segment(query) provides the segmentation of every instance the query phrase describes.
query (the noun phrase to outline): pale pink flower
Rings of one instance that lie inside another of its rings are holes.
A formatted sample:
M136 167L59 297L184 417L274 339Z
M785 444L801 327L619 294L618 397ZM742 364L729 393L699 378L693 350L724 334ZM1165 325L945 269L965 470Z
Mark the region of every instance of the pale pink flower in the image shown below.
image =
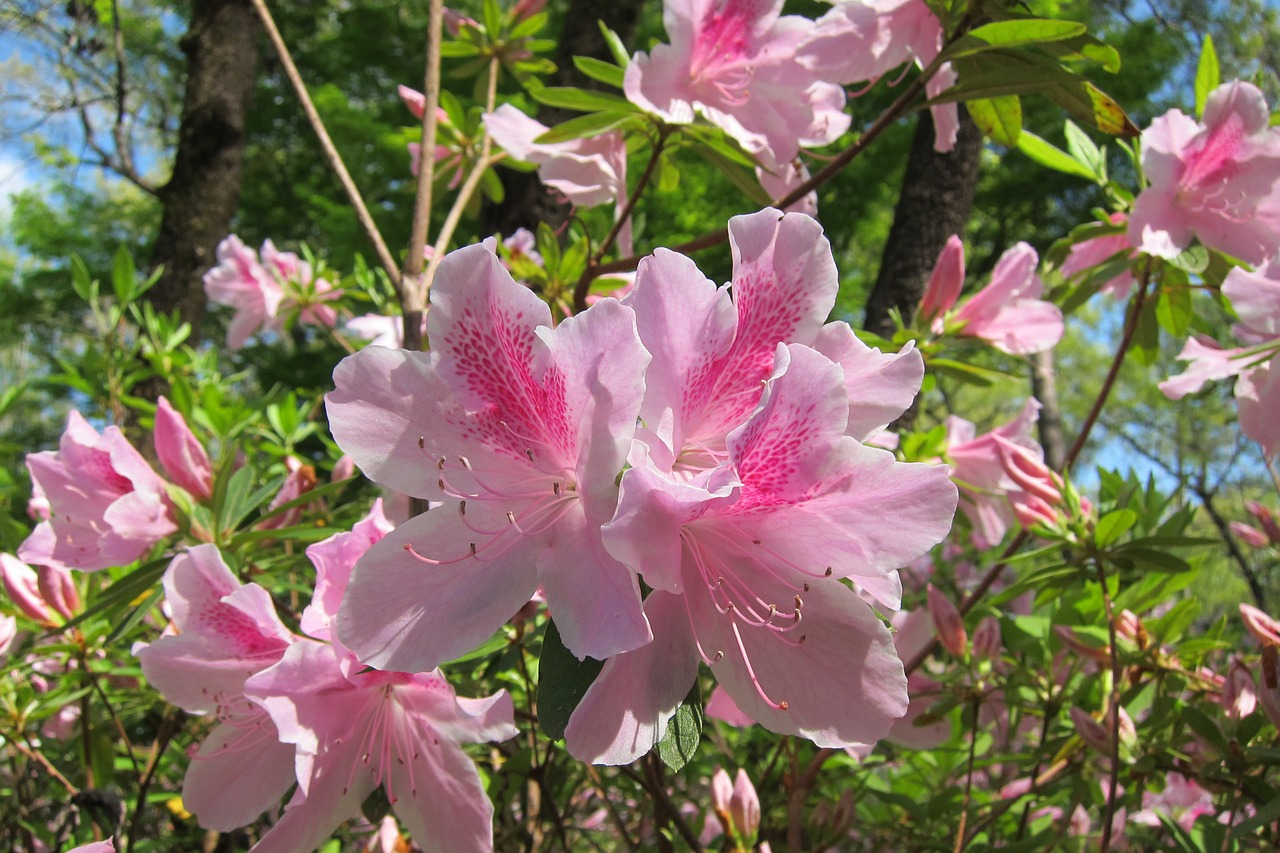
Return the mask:
M1256 686L1251 673L1240 658L1234 657L1225 678L1221 699L1221 703L1228 719L1238 720L1248 716L1256 710L1258 702Z
M158 400L154 432L154 444L157 457L172 481L200 501L211 499L213 482L212 465L206 452L180 413L175 410L165 397L161 396Z
M1198 238L1202 244L1256 265L1280 243L1280 201L1274 184L1280 179L1280 134L1269 127L1270 114L1262 92L1251 84L1235 81L1218 86L1207 98L1201 123L1175 109L1158 118L1142 134L1142 166L1150 185L1136 198L1129 223L1129 242L1148 254L1173 259Z
M699 114L727 133L769 170L793 160L801 146L821 146L833 141L849 127L850 119L843 111L844 91L798 63L794 51L813 23L797 16L780 16L782 0L665 0L663 19L671 44L657 45L650 54L638 53L625 71L624 91L631 102L673 124L688 124Z
M655 639L651 644L609 660L570 719L565 741L574 756L599 763L627 763L653 746L697 676L699 661L706 663L743 713L775 732L801 735L822 746L844 746L877 741L907 709L906 680L890 635L865 601L837 579L881 579L935 544L948 532L956 495L941 467L897 463L889 453L869 448L847 435L849 396L841 367L808 347L779 345L763 399L752 415L724 439L728 457L722 465L678 476L653 461L648 445L636 440L615 517L604 529L609 551L640 570L654 591L644 602Z
M116 426L109 426L100 435L79 413L72 411L57 452L47 451L26 456L35 492L50 505L50 518L40 523L19 549L18 557L29 564L62 566L89 571L130 564L162 539L177 530L163 482Z
M1033 459L1043 460L1043 451L1031 435L1041 405L1033 399L1029 399L1012 421L978 437L973 423L953 415L946 419L947 437L946 460L952 465L952 476L961 489L961 507L971 522L975 544L982 549L993 547L1001 541L1009 528L1017 519L1009 495L1022 491L1022 485L1011 478L1005 461L1009 444L1029 452Z
M1128 259L1136 258L1139 253L1131 244L1127 235L1122 232L1090 238L1074 244L1059 271L1065 280L1122 256ZM1124 271L1109 280L1099 288L1099 292L1109 293L1118 300L1127 299L1135 280L1131 269L1126 267ZM1109 223L1114 226L1126 226L1128 218L1124 212L1116 212L1109 215Z
M344 293L325 279L314 276L311 265L292 252L280 252L268 238L261 248L262 264L283 286L284 296L279 311L282 316L268 327L278 331L282 326L283 315L292 315L295 311L300 322L332 328L336 324L337 314L336 309L328 303L341 297Z
M369 346L380 346L392 348L401 348L403 344L404 321L402 315L388 315L366 314L346 321L343 328L347 332L369 341ZM422 321L422 328L425 333L426 319L424 314Z
M298 499L315 487L317 481L314 466L303 464L293 457L286 457L285 462L287 473L279 490L268 506L267 517L256 525L256 529L261 530L281 529L298 525L306 504L295 506L281 512L272 513L279 508Z
M395 814L425 849L464 851L492 849L492 806L474 765L459 745L506 739L515 735L512 700L504 690L484 699L460 699L438 671L414 674L366 669L333 638L332 626L355 561L391 529L376 502L369 515L352 529L309 547L306 553L318 570L315 596L302 616L302 627L313 639L300 639L287 649L279 662L246 680L245 694L269 713L285 745L293 745L297 789L282 816L254 848L255 853L285 853L316 848L378 788L383 788Z
M806 165L798 158L792 162L783 164L772 172L757 165L756 175L766 193L773 199L779 200L810 179L811 175ZM784 209L788 212L802 213L813 217L817 216L818 200L817 191L812 191Z
M577 655L605 658L651 639L635 574L605 551L599 529L615 513L618 472L623 469L638 415L648 357L636 333L634 312L617 300L606 300L552 328L548 305L512 279L489 247L480 245L452 252L440 265L427 315L432 354L368 347L342 361L335 373L336 390L326 397L330 424L337 443L371 479L396 491L446 502L446 506L407 521L371 550L358 564L339 618L339 636L366 663L388 669L420 672L475 648L530 599L540 584L566 646Z
M72 848L68 853L116 853L116 849L114 843L110 838L106 840L94 842Z
M718 768L712 779L711 789L713 813L720 824L722 833L732 834L748 845L755 836L761 819L760 804L756 790L745 770L740 767L733 782L723 768Z
M721 687L717 685L705 705L704 712L707 717L720 720L734 727L745 727L754 725L755 721L741 711L728 693Z
M922 68L932 62L941 50L944 38L941 23L923 0L836 0L832 8L808 30L797 50L798 62L816 73L820 79L845 85L863 81L875 81L892 69L912 61ZM935 149L942 153L954 148L959 126L956 103L931 107L935 130ZM926 96L932 99L956 83L957 76L950 63L945 63L926 84Z
M1206 382L1236 376L1235 394L1241 431L1248 437L1258 442L1267 456L1273 456L1280 447L1280 368L1276 362L1276 352L1280 350L1280 257L1276 257L1254 273L1242 268L1233 268L1222 285L1222 292L1230 301L1240 319L1231 330L1246 347L1222 348L1210 339L1188 338L1178 359L1190 362L1185 372L1159 384L1161 391L1172 400L1198 392Z
M37 574L35 570L20 560L7 553L0 553L0 577L5 591L13 605L29 618L43 624L53 624L52 611L39 590Z
M70 703L59 708L57 712L45 720L40 729L42 737L52 740L69 740L75 733L77 724L80 718L81 709L79 703Z
M1261 610L1249 604L1241 603L1239 608L1245 628L1261 645L1266 646L1280 647L1280 623Z
M493 140L513 158L538 165L540 178L544 184L558 191L572 204L589 207L615 201L622 207L626 198L626 146L621 134L613 132L557 143L538 143L533 140L547 131L547 127L509 104L505 104L484 117L485 126Z
M1018 243L1004 253L998 261L988 285L968 299L952 316L953 321L965 324L957 331L960 335L982 338L996 348L1010 354L1022 355L1049 350L1060 340L1064 331L1063 315L1058 307L1042 299L1044 284L1036 274L1038 257L1034 249L1025 243Z
M265 711L245 697L245 680L279 661L296 637L280 622L269 594L257 584L242 584L227 567L215 545L200 545L174 558L163 579L167 604L178 632L135 651L148 682L170 702L193 714L214 714L219 722L194 755L184 780L183 801L205 827L227 832L250 822L282 796L294 781L291 746L280 743L274 725Z
M1128 815L1132 823L1153 827L1163 826L1162 815L1190 833L1200 815L1212 815L1217 813L1213 794L1182 774L1175 772L1170 772L1164 776L1164 790L1158 793L1145 791L1142 800L1143 808Z
M203 281L206 294L212 302L229 306L237 310L228 329L227 345L232 349L239 349L258 329L273 323L284 297L283 287L258 260L257 253L245 246L237 236L231 234L217 246L218 265L205 274Z
M536 265L542 265L544 261L541 255L537 250L537 241L533 232L526 228L520 226L509 236L502 241L502 245L512 260L525 260Z

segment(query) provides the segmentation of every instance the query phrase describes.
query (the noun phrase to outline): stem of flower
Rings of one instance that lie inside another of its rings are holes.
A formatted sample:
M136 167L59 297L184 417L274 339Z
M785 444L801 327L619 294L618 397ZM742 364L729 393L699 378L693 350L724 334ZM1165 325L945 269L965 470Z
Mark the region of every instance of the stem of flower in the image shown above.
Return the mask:
M1103 561L1097 560L1096 566L1104 604L1104 611L1108 626L1110 649L1110 662L1112 678L1109 713L1110 719L1111 757L1108 790L1102 828L1101 853L1107 853L1110 846L1119 772L1119 723L1121 680L1122 674L1117 651L1117 636L1112 603Z
M437 131L437 114L440 90L441 41L443 36L443 0L430 0L424 87L425 104L422 120L422 135L416 193L410 239L401 286L398 290L404 325L405 349L422 350L421 315L427 303L427 287L423 276L424 252L427 241L433 197Z
M311 99L288 49L264 0L251 0L254 7L281 62L287 76L302 105L305 114L320 144L325 157L341 183L363 229L374 248L380 263L399 289L401 280L400 272L358 189L345 165Z

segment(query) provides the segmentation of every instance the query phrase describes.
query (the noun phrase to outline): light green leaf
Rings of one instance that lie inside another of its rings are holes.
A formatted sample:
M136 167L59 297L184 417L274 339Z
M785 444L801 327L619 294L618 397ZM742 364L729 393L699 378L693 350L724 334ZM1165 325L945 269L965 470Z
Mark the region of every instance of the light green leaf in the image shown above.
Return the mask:
M1195 96L1195 106L1197 118L1202 116L1209 93L1220 84L1220 69L1217 55L1211 35L1206 35L1199 60L1194 84Z
M588 113L568 120L549 129L533 141L538 144L549 144L563 142L586 137L592 137L614 129L634 118L634 114L611 111Z
M575 56L573 61L578 70L588 77L616 88L622 88L624 75L624 69L613 64L589 57Z
M638 108L625 98L620 96L601 92L593 92L572 87L546 87L530 92L539 103L549 106L588 112L608 111L619 112L637 112Z
M993 98L974 100L967 103L967 108L971 117L985 135L994 141L1009 147L1015 147L1021 133L1022 123L1022 113L1020 99L1015 95L1006 95Z
M1070 21L1045 19L1021 19L995 22L978 27L956 41L943 53L943 57L949 59L999 48L1057 41L1083 35L1087 29L1084 24Z
M1090 180L1096 180L1094 173L1083 164L1060 149L1027 130L1023 130L1018 139L1017 148L1032 160L1050 169Z

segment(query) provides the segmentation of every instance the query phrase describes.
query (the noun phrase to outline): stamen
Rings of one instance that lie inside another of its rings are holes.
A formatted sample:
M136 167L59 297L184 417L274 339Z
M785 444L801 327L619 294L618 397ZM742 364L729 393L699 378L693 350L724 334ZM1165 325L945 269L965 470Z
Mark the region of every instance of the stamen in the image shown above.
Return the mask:
M738 645L747 672L758 694L766 704L775 709L785 711L789 709L789 703L784 700L776 703L768 696L755 673L742 640L737 624L733 623L731 627Z

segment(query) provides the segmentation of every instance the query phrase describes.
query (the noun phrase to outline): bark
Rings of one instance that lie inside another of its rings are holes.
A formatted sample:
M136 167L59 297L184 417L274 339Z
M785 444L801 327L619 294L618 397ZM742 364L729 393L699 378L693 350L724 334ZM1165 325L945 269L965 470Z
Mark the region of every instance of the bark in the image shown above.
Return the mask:
M1067 444L1064 436L1062 415L1057 396L1053 351L1048 350L1031 356L1031 382L1032 394L1042 405L1039 415L1038 426L1041 444L1045 453L1045 462L1051 469L1060 471L1066 457Z
M193 0L189 28L180 45L187 58L187 78L172 176L159 193L164 210L151 262L165 270L149 296L156 309L168 312L176 309L198 337L206 303L201 277L215 263L216 244L227 234L239 201L245 142L245 120L249 98L256 80L259 24L247 0Z
M928 112L921 112L910 151L901 193L875 284L868 299L865 328L884 337L892 337L894 327L889 311L895 307L908 323L920 301L937 257L949 236L964 233L975 191L982 143L981 133L961 106L960 132L953 152L941 153L934 151L934 125Z
M585 56L612 62L612 56L596 21L602 21L619 36L625 45L632 46L641 11L650 0L611 0L607 4L595 0L571 0L554 60L558 69L547 82L552 86L573 86L589 89L603 88L601 84L582 75L573 64L573 56ZM556 228L568 218L570 208L556 199L539 180L536 173L499 169L505 192L504 203L495 205L486 200L481 211L481 232L509 235L521 226L533 230L542 221ZM552 126L581 113L543 107L537 116L542 123Z

